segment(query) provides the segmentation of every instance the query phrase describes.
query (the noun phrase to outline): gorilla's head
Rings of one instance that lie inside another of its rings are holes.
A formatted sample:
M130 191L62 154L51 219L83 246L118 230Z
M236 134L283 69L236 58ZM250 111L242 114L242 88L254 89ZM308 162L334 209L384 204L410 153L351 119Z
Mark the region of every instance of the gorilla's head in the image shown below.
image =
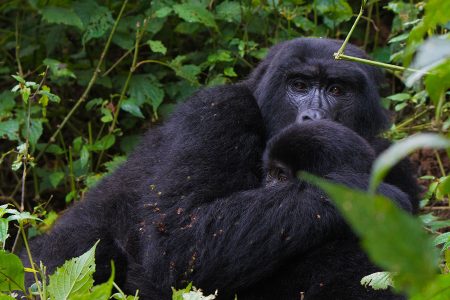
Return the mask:
M378 92L378 85L382 77L380 71L374 67L358 63L334 59L333 54L338 51L343 41L327 39L299 38L278 44L272 48L267 56L250 75L247 82L257 100L267 126L267 133L269 138L292 123L313 120L326 119L338 122L352 129L364 137L370 138L386 128L388 124L388 117L380 105L380 98ZM344 52L348 55L367 58L366 54L358 48L349 44Z

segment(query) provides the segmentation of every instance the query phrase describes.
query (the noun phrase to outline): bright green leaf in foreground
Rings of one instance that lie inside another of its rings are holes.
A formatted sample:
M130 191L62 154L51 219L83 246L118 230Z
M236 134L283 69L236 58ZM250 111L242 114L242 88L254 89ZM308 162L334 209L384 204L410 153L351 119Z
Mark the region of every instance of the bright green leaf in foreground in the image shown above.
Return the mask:
M372 261L384 269L397 274L394 278L397 287L407 291L410 295L422 292L437 276L436 270L437 252L430 239L422 228L420 221L416 219L395 205L392 201L381 195L371 195L362 191L354 190L343 185L332 183L314 176L305 174L302 178L319 186L328 194L344 217L350 224L357 235L361 237L363 246Z
M0 291L5 291L24 290L24 268L22 263L20 259L15 255L4 251L0 251Z
M63 300L73 296L76 294L86 294L92 287L94 282L93 278L93 274L95 271L95 251L98 241L91 249L82 255L73 259L66 261L64 265L58 268L54 274L49 276L49 282L48 291L52 299L57 300Z
M435 149L444 148L450 148L450 140L435 134L418 134L407 138L395 144L379 155L373 165L369 191L374 191L379 184L380 184L391 168L409 154L418 149L426 147Z

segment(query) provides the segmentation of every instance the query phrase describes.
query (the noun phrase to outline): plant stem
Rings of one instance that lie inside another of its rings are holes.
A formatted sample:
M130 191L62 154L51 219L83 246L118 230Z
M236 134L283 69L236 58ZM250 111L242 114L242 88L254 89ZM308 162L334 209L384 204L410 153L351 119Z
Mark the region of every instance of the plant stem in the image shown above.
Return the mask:
M335 53L334 55L336 60L345 60L362 63L365 64L384 68L396 71L411 71L415 72L418 71L417 69L407 68L391 64L384 63L366 59L361 58L352 56L347 56L349 55Z
M26 235L23 227L23 223L21 222L19 222L19 230L22 235L27 253L29 259L30 265L30 267L34 270L35 270L34 263L30 249ZM39 294L42 295L41 287L40 287L38 278L36 272L33 272L33 274L35 281L36 285L38 289Z

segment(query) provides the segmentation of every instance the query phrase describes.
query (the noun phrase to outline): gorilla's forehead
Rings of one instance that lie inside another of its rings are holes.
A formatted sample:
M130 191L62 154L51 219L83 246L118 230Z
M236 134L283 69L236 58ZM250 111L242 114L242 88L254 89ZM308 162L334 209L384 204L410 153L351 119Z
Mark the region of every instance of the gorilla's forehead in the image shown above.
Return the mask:
M271 65L272 71L276 72L280 72L286 75L291 75L300 74L306 76L317 78L323 77L330 78L344 78L355 81L361 81L367 74L358 63L340 60L335 60L333 55L340 48L342 41L327 39L299 38L283 43L282 47L276 49ZM361 57L365 57L365 52L352 45L348 45L345 52L351 55Z

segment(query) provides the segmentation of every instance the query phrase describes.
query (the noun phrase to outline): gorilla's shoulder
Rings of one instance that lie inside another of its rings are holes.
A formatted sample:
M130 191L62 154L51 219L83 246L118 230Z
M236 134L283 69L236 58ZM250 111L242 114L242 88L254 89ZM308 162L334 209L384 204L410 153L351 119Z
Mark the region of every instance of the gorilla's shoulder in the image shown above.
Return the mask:
M260 114L260 110L252 93L248 87L242 83L238 83L205 88L200 90L195 93L182 104L177 107L172 117L178 119L181 117L190 115L203 116L213 113L213 115L218 113L223 114L228 114L234 118L248 117L261 118Z

